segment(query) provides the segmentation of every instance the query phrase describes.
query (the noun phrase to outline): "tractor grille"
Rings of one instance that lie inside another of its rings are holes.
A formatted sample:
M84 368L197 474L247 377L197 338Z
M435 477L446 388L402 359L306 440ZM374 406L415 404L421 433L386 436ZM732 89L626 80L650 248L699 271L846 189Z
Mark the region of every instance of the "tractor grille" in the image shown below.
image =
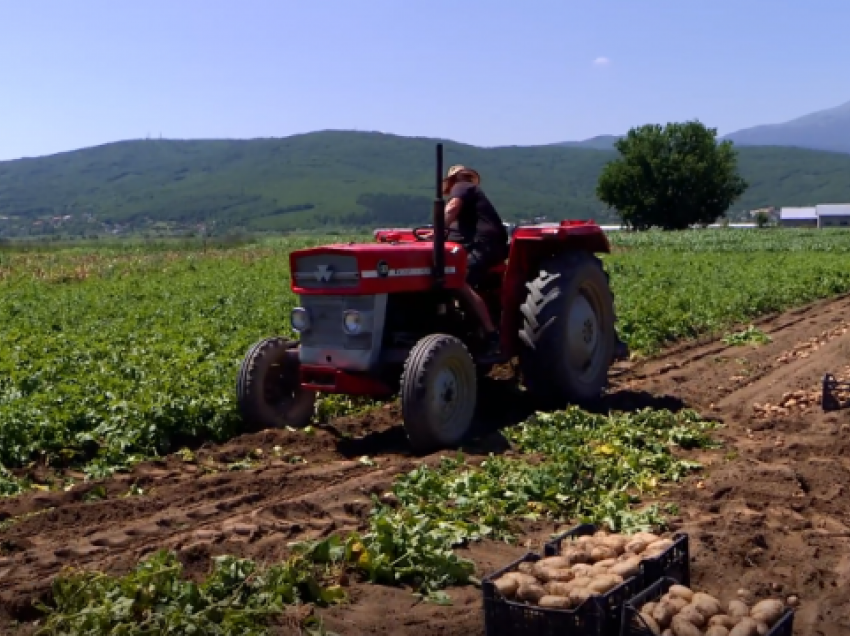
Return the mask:
M305 333L301 334L301 345L307 347L318 347L332 349L367 350L372 349L373 333L363 333L355 335L349 335L344 332L342 326L342 316L344 311L350 309L366 313L374 311L375 301L375 296L310 296L301 296L301 304L310 312L311 328Z
M298 286L309 289L339 289L356 287L359 281L358 263L355 256L342 254L321 254L298 257L295 262L295 269L293 277Z

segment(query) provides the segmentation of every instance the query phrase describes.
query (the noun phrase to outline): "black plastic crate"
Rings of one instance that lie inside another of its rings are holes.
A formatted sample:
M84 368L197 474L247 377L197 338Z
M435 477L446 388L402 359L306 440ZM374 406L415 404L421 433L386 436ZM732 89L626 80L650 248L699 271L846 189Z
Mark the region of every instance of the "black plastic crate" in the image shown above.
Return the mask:
M659 600L672 586L681 583L677 580L667 577L656 582L623 605L620 636L656 636L639 615L639 609L646 603ZM783 615L766 636L793 636L794 609L788 607Z
M603 595L591 597L578 608L570 610L543 608L501 598L496 591L492 582L508 572L517 570L522 562L535 562L541 559L540 555L530 553L482 580L486 636L606 636L619 634L622 612L622 605L644 588L642 573L628 580Z
M665 577L673 578L683 585L690 585L690 562L689 541L688 534L678 533L672 536L673 546L656 557L641 560L641 567L644 577L644 584L648 586ZM597 526L590 524L581 524L564 533L558 535L544 545L544 556L558 556L561 552L561 542L565 539L594 534L598 530Z

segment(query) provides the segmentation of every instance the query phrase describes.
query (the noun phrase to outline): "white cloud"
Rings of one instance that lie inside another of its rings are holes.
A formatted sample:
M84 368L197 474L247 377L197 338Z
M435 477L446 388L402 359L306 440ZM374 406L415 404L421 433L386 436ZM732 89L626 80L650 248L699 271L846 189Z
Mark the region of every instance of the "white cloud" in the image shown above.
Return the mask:
M598 57L593 61L593 65L597 67L605 67L610 66L611 62L608 57Z

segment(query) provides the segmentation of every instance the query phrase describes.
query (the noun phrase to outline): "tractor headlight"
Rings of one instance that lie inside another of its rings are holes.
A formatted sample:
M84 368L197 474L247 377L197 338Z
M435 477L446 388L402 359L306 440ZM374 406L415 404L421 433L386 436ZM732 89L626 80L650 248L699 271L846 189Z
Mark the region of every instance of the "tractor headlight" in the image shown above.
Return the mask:
M290 318L292 327L297 333L306 332L310 327L310 320L308 311L302 307L297 307L292 310Z
M348 310L343 313L343 329L347 335L355 335L361 333L363 326L363 321L360 312L355 310Z

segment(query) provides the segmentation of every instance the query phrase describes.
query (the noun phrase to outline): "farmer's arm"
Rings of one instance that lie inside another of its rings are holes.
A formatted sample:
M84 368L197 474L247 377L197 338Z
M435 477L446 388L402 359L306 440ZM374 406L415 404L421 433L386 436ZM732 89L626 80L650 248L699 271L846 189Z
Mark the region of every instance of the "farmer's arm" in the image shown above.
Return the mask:
M445 211L445 219L446 227L451 226L456 220L462 208L462 200L458 196L450 200L447 205Z

